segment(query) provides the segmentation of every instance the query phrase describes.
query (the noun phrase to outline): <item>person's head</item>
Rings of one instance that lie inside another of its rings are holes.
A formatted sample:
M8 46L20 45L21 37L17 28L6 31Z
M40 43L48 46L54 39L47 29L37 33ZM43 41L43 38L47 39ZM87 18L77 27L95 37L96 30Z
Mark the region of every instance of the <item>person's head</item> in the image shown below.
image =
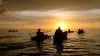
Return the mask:
M68 32L67 31L63 32L67 34Z
M60 25L58 28L59 29L61 29Z
M41 29L38 29L38 31L41 31Z

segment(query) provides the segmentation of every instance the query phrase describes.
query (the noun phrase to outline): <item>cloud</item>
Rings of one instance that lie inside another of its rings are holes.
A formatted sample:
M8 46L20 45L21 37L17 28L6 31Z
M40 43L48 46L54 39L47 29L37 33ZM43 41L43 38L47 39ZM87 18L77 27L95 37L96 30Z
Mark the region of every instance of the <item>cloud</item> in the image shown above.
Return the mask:
M100 0L5 0L9 3L4 4L6 3L2 4L1 8L6 8L12 10L48 10L57 9L70 10L86 10L95 9L99 9L100 8L99 4L100 6Z
M54 25L57 21L61 21L62 20L69 23L70 25L70 23L74 25L75 22L77 25L80 24L85 24L89 25L93 24L97 25L95 24L99 24L100 20L100 9L95 9L93 10L89 10L77 11L73 11L59 10L50 10L46 11L34 10L29 10L25 11L27 10L19 11L9 11L6 13L4 13L4 16L0 16L0 25L9 26L7 27L11 26L15 26L13 27L18 26L27 26L25 27L30 26L31 27L33 25L37 26L41 26L44 25L42 26L47 25L47 26L50 25Z
M5 26L9 25L8 26L8 27L11 26L15 26L13 27L17 26L30 25L30 26L33 25L38 25L38 26L42 25L46 25L50 23L50 24L54 24L56 20L57 21L63 20L67 22L82 23L80 24L84 23L83 24L89 23L90 24L95 24L100 22L100 0L0 0L0 25Z
M42 22L43 21L44 22L45 21L57 19L57 20L61 19L65 18L64 19L68 20L72 21L70 20L76 20L74 21L78 20L77 21L83 20L84 22L87 21L85 22L89 21L92 22L90 21L95 21L96 22L97 21L98 22L100 18L100 9L94 9L96 10L91 10L77 11L69 11L59 10L55 10L41 11L36 10L32 11L8 11L8 12L4 14L5 15L0 17L2 20L13 22L18 22L16 21L23 22L36 22L34 23L41 21ZM3 10L4 12L6 11L4 10Z
M0 14L3 14L7 12L7 9L0 9Z
M2 4L2 0L0 0L0 6Z

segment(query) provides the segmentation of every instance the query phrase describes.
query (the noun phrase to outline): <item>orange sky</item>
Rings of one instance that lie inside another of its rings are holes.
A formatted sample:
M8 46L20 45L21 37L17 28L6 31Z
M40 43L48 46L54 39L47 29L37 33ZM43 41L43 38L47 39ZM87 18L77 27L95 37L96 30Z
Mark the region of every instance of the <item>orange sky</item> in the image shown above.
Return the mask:
M10 28L25 29L35 29L39 28L44 29L56 29L60 24L60 26L63 25L62 28L67 29L77 29L81 28L88 29L100 29L100 27L98 25L100 24L99 20L100 22L99 10L82 11L71 11L55 10L50 11L52 10L49 11L9 11L5 13L4 12L4 16L2 15L1 14L0 19L1 17L0 22L1 20L0 25L1 25L0 28Z
M6 29L10 28L23 29L35 29L39 28L46 29L54 29L56 28L60 25L62 28L67 29L76 29L80 28L89 29L100 29L100 26L97 25L100 25L100 0L72 0L74 1L70 0L20 0L20 3L19 0L0 0L0 28L8 28Z

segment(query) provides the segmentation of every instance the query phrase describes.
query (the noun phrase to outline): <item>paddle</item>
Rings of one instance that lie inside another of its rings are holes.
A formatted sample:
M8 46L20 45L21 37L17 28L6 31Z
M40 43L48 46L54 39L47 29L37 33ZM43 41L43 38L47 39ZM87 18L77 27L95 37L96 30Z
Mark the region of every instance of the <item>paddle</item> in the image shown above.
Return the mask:
M28 35L33 36L32 34L37 34L35 33L31 33ZM44 31L46 32L42 32L45 33L50 32L52 31Z

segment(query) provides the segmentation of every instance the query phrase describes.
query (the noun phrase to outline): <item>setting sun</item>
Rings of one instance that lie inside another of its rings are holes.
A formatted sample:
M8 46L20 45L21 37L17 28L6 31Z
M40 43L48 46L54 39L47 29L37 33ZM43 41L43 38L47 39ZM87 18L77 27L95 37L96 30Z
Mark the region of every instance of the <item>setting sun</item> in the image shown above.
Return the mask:
M62 27L60 28L64 29L66 28L66 24L63 22L59 22L58 24L57 22L57 27Z
M60 26L63 30L65 28L65 24L61 23L57 25Z

